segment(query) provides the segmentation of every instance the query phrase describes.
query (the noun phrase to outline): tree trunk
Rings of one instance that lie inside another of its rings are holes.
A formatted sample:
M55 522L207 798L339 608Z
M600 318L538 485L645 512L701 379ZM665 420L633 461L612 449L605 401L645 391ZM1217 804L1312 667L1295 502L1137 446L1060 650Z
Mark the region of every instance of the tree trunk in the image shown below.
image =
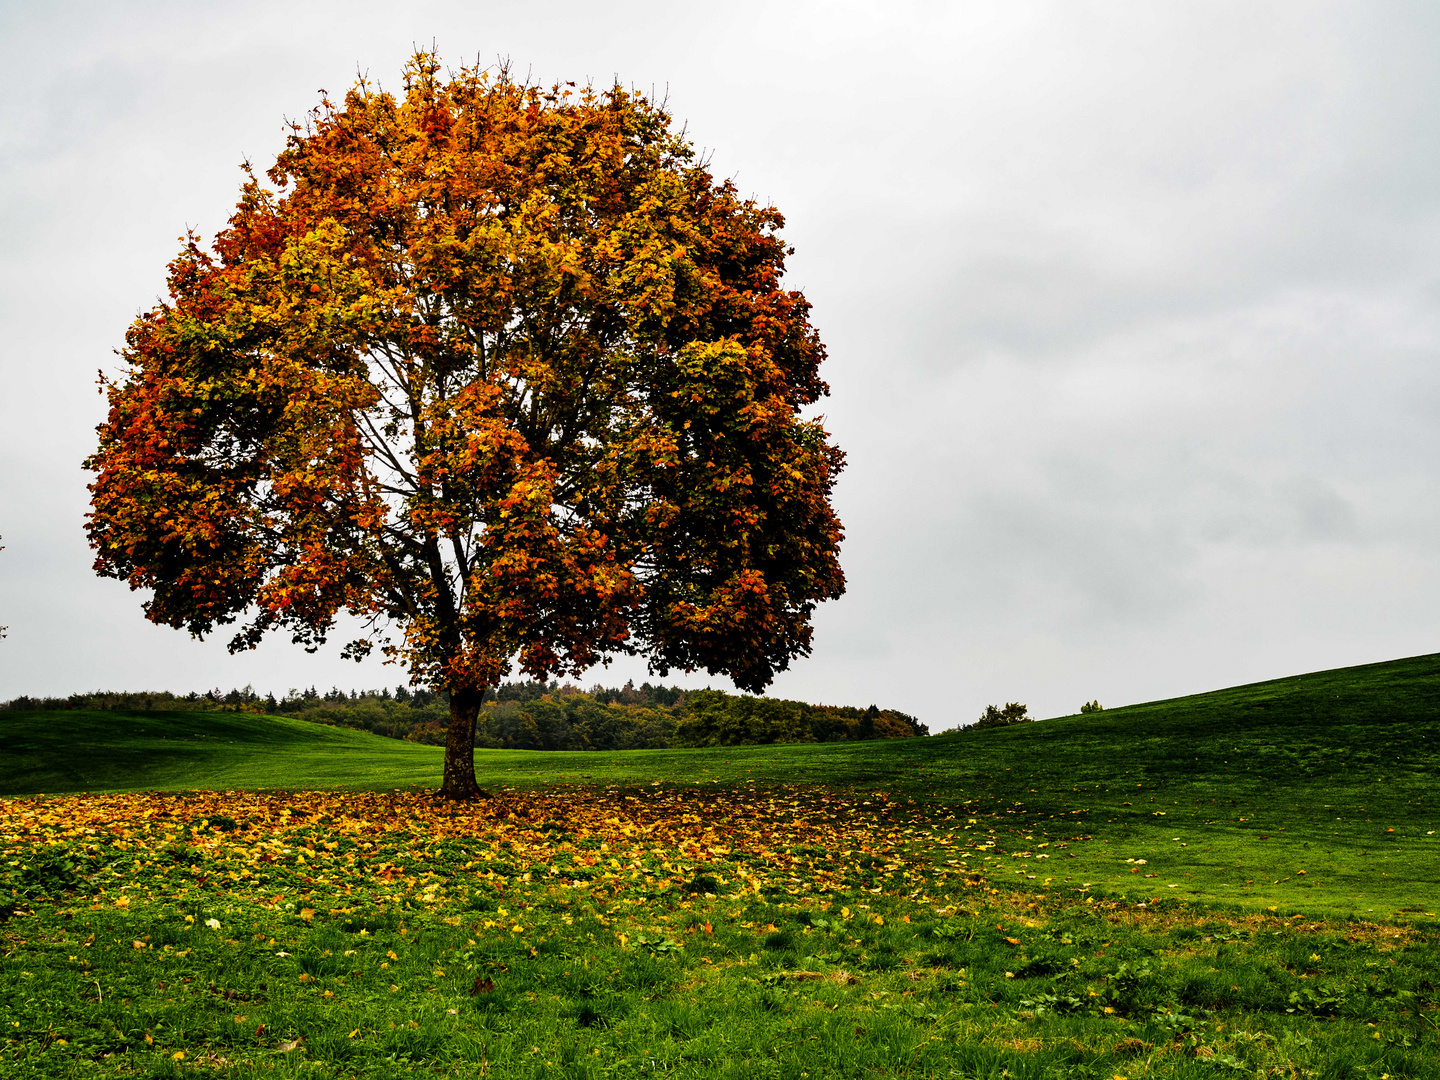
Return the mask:
M449 722L447 732L442 789L439 793L441 797L454 801L461 801L474 798L481 794L474 772L474 744L477 719L484 693L483 689L478 691L451 691Z

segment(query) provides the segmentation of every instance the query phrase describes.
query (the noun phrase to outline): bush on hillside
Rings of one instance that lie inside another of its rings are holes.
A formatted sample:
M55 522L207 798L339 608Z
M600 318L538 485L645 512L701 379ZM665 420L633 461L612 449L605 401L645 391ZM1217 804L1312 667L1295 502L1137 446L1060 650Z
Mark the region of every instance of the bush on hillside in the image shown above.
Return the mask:
M1103 711L1103 707L1096 699L1083 704L1080 709L1080 714L1086 714L1097 713Z
M1028 715L1028 707L1017 702L1009 702L1003 708L999 708L994 705L987 705L984 713L973 726L977 728L989 728L1014 725L1020 723L1032 722L1033 718Z

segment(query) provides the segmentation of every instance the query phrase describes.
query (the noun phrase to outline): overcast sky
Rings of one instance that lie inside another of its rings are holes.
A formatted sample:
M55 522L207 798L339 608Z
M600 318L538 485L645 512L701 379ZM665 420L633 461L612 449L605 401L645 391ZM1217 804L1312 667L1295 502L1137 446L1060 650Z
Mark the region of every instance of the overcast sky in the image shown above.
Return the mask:
M776 681L772 693L814 701L904 708L937 730L974 720L987 704L1019 700L1041 717L1072 712L1091 697L1113 706L1305 671L1436 651L1440 592L1440 7L1432 3L727 3L172 3L0 3L0 581L0 699L90 690L395 685L403 673L273 641L243 657L144 621L138 593L93 575L82 530L87 477L80 467L104 410L94 382L138 312L154 304L186 226L212 236L234 205L244 158L267 166L282 143L282 123L350 85L358 69L394 89L412 45L434 42L448 61L507 57L542 80L620 80L662 93L718 173L787 214L791 286L805 290L829 350L827 420L850 463L837 490L849 593L819 610L814 654ZM645 669L631 660L585 680L617 684Z

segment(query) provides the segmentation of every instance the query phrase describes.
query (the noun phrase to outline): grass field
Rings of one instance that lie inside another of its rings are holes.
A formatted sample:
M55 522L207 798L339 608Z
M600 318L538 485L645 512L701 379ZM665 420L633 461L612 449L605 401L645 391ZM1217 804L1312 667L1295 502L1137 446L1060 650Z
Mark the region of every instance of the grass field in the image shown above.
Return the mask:
M0 713L0 843L0 894L15 910L0 932L0 1075L469 1076L1212 1076L1217 1075L1440 1076L1435 993L1440 865L1435 784L1440 716L1440 656L1304 676L1008 729L879 743L588 754L480 752L476 765L490 798L456 811L420 791L438 780L439 751L294 721L233 714Z

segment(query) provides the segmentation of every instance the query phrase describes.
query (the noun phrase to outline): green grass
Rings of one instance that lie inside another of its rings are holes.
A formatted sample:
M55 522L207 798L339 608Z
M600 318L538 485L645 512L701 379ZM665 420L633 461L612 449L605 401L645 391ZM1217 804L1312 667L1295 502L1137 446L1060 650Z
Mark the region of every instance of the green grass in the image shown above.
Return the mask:
M1038 889L1091 888L1133 897L1165 894L1250 908L1279 906L1317 913L1386 916L1440 911L1440 811L1434 779L1440 772L1440 654L1308 675L998 730L883 742L631 752L479 751L476 766L482 785L498 789L557 784L612 786L663 784L818 783L849 790L879 789L994 828L1006 854L978 855L978 866L1004 865L1016 884ZM440 771L440 750L292 720L239 714L0 713L0 795L74 791L385 788L434 785ZM1010 858L1013 852L1047 842L1069 845L1047 860Z
M0 713L0 797L67 792L116 792L146 790L374 788L434 784L444 755L440 749L287 718L227 712L42 711Z
M69 792L331 790L335 795L194 795L19 799L0 815L0 893L20 898L0 930L0 1076L659 1076L1096 1078L1254 1076L1439 1078L1440 830L1434 778L1440 765L1440 655L1309 675L1006 729L879 743L577 754L481 751L476 768L492 799L460 814L411 794L346 794L335 789L426 789L439 779L439 750L301 722L237 714L0 713L0 797Z
M124 819L88 807L77 822L64 803L38 805L25 827L71 837L62 852L39 845L21 855L29 887L56 893L0 928L0 1075L17 1078L113 1076L342 1077L773 1077L787 1080L884 1075L993 1078L1286 1076L1440 1078L1434 979L1440 956L1433 928L1226 914L1167 901L1143 907L1064 894L1033 898L992 887L946 885L911 857L934 832L897 808L843 804L820 789L780 806L746 790L691 804L718 829L711 848L676 866L673 835L654 827L669 795L597 797L568 815L563 801L510 798L455 816L401 798L390 821L380 800L139 798ZM758 850L780 844L822 873L767 872ZM839 820L846 840L817 851L802 840L825 815Z

